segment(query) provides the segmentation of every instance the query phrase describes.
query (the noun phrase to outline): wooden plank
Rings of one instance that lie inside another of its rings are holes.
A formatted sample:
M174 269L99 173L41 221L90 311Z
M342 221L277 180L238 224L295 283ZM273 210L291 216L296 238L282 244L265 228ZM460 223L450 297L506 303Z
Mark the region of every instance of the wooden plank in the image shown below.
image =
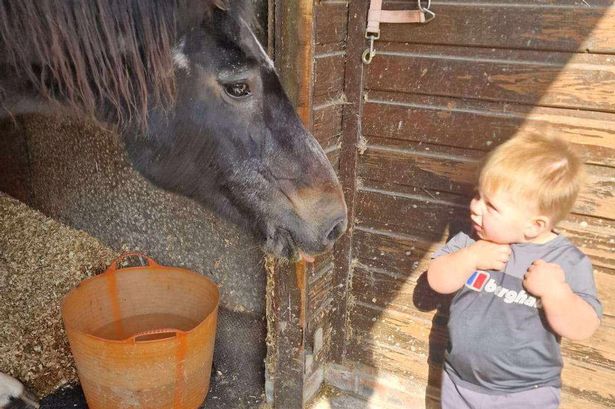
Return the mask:
M307 306L307 316L312 317L319 310L325 308L325 304L330 304L332 300L330 292L332 286L333 276L333 264L331 263L324 270L311 275L315 277L309 279L309 290Z
M391 184L417 187L419 188L452 193L469 197L473 196L475 181L480 158L485 155L481 152L473 151L459 152L451 152L451 148L436 146L425 151L423 146L412 144L406 144L402 147L369 144L360 159L358 165L358 174L365 184L371 185L371 181L384 182Z
M338 100L324 105L314 107L313 112L313 118L314 122L312 132L323 148L325 149L339 144L341 138L342 128L342 112L343 106L342 101Z
M348 349L348 358L366 365L373 366L427 383L429 376L429 362L441 363L446 345L446 328L438 323L432 324L423 320L417 320L412 316L389 310L371 308L363 304L354 304L351 319L355 333L352 339L352 348ZM565 346L563 354L565 369L563 373L564 393L585 404L614 405L615 399L611 392L615 386L615 367L612 359L603 356L601 352L595 349L591 351L592 359L583 356L579 360L574 353L568 353ZM606 341L598 347L608 349L609 357L613 357L613 345L608 340L615 334L612 330L613 317L608 326L600 327L599 332L607 332L599 336ZM590 340L598 341L597 335Z
M440 242L451 232L462 230L469 231L468 222L467 198L459 196L457 202L443 202L427 196L394 193L367 188L359 190L357 205L357 224L364 229L374 229L393 235L405 235L413 237L419 237L424 241ZM571 214L563 221L558 224L558 230L565 234L586 254L590 257L594 265L615 271L615 245L613 241L615 234L615 222L598 218L575 214Z
M267 344L268 348L266 364L267 373L266 375L267 381L273 389L272 397L275 407L302 408L302 399L304 364L303 358L304 354L303 327L300 319L302 312L300 288L297 284L297 272L292 265L284 268L277 267L268 271L267 296L267 306L268 328Z
M432 316L431 312L440 307L444 316L450 300L450 296L446 296L435 293L429 287L423 274L425 270L412 270L410 275L406 276L404 272L399 273L396 271L375 269L366 265L360 265L354 268L352 283L352 296L357 300L381 309L387 309L411 315L418 319L429 320ZM596 269L594 275L597 285L599 298L602 302L604 311L605 319L610 320L615 316L615 304L610 299L610 295L615 289L615 278L612 271L606 271L602 269ZM429 262L429 258L423 260L425 267Z
M607 54L614 48L613 2L599 0L587 8L572 0L503 0L479 3L462 0L458 2L434 1L432 7L447 18L425 25L383 25L382 40L377 43L378 55L367 69L364 113L357 168L356 219L352 237L352 291L349 297L349 326L352 330L346 357L348 364L366 365L422 382L431 395L438 382L439 366L427 364L428 356L440 363L446 336L440 321L432 327L433 309L446 303L426 291L423 273L431 253L451 232L466 224L468 199L471 194L473 168L486 151L515 135L553 134L561 136L576 145L589 166L590 188L582 194L573 214L562 224L566 233L590 255L596 266L596 280L607 314L598 333L588 341L578 343L564 342L565 369L564 408L604 408L614 406L612 391L615 348L612 344L614 307L608 298L615 288L613 263L614 205L611 190L615 165L615 73L612 55L574 54L591 48ZM415 7L411 1L389 1L384 6Z
M332 100L339 100L343 91L344 81L345 54L341 52L327 55L320 55L315 59L314 86L314 103L319 105Z
M558 136L567 140L575 146L586 162L596 164L615 167L615 115L610 113L592 112L576 110L536 107L494 102L489 102L439 97L372 91L364 108L363 131L368 140L374 137L396 139L404 142L415 142L423 144L435 144L486 151L514 136L526 136L539 135Z
M307 320L305 340L306 362L306 374L308 389L312 379L321 382L319 371L324 372L324 368L328 363L332 347L331 338L334 331L332 327L332 317L335 310L336 303L332 293L333 288L334 272L333 258L331 252L319 257L314 266L315 271L308 276L308 285L309 291L307 305Z
M355 397L358 396L365 399L361 402L350 401L343 395L338 397L339 393L334 393L331 398L327 396L327 401L332 405L323 407L335 409L361 408L378 409L410 408L415 409L423 408L436 409L440 408L438 397L434 393L434 389L429 386L416 381L410 377L401 377L394 373L378 368L369 367L362 363L346 359L345 365L329 365L326 370L325 375L328 384ZM439 384L440 372L433 371L433 380Z
M615 222L581 215L571 214L563 221L558 226L558 230L564 233L576 245L586 254L590 257L595 267L600 267L608 270L615 271L615 242L613 238L615 237Z
M328 366L327 371L327 379L331 385L335 385L343 391L349 392L351 397L344 395L339 396L339 391L332 397L324 399L332 404L332 408L346 409L351 407L370 408L387 408L440 409L439 401L441 378L441 368L436 365L429 365L428 385L422 384L413 379L411 375L401 377L383 369L366 367L363 363L347 360L345 366ZM610 401L602 402L590 401L581 395L571 394L565 388L562 398L561 409L611 409ZM358 395L362 397L364 401L355 401L353 397Z
M305 363L305 339L307 287L306 268L304 261L294 264L277 266L274 272L268 270L268 331L266 377L268 400L273 402L274 407L298 409L303 407ZM305 127L311 129L313 121L312 117L314 64L313 23L313 0L302 0L295 2L283 2L275 0L275 56L276 66L286 91ZM311 33L306 36L300 33Z
M385 41L427 44L440 44L498 48L530 49L554 51L615 53L615 8L611 0L584 2L540 2L536 1L492 2L477 2L473 0L453 1L432 1L433 9L437 14L437 18L428 25L409 25L391 24L382 26L381 40ZM385 8L415 8L415 4L408 2L398 4L385 1Z
M609 409L613 406L607 402L605 403L601 403L593 401L589 401L582 396L576 394L570 393L565 389L561 396L560 409ZM566 373L567 369L565 368L563 372Z
M311 108L313 103L311 90L313 78L315 74L314 59L314 49L311 35L307 36L302 35L298 33L312 33L313 17L313 2L308 0L282 4L279 0L275 1L275 64L285 91L295 107L306 128L310 129L312 125Z
M353 245L353 256L357 262L370 269L389 271L415 283L418 278L426 269L432 253L444 244L444 239L437 242L425 240L420 237L404 235L382 231L376 231L357 226L354 236ZM380 294L380 291L368 291L367 293Z
M615 194L614 190L615 184L615 168L610 168L590 165L585 167L586 177L585 186L580 192L576 203L573 210L576 214L585 215L590 215L596 218L600 218L611 221L615 220Z
M305 331L306 371L307 379L310 379L310 374L315 374L320 370L324 371L324 367L328 362L332 345L330 341L333 332L332 325L332 316L336 303L332 295L334 275L333 253L327 253L321 256L317 257L317 261L313 264L313 269L307 278L308 295L306 315L307 319Z
M612 392L615 390L615 374L613 370L613 366L607 367L598 366L587 364L582 361L564 358L564 369L562 372L562 394L565 400L568 395L573 396L580 401L584 401L584 407L595 407L592 405L602 405L605 407L611 407L615 406L615 397Z
M340 149L337 147L332 147L332 149L329 149L325 151L326 155L332 166L336 171L339 169L340 165Z
M354 300L377 309L394 311L401 314L406 314L413 319L429 322L433 319L436 308L441 308L443 312L443 318L447 313L447 309L452 297L448 295L440 295L429 288L425 276L418 280L401 276L396 276L393 272L379 271L362 266L358 266L353 270L352 285L352 296ZM429 297L429 305L424 301Z
M339 176L347 206L349 223L348 230L338 241L334 249L335 271L333 296L337 301L337 309L333 315L333 326L337 330L332 336L331 363L339 363L343 358L346 347L346 339L350 334L350 328L346 332L346 309L348 277L350 273L352 235L355 223L356 189L357 182L356 177L357 147L361 134L360 119L362 114L363 68L361 57L363 42L363 34L366 27L366 17L369 6L368 2L352 1L349 5L349 20L348 27L347 56L344 73L345 82L343 90L347 100L343 110L343 120L342 141L340 153L340 158Z
M450 231L458 231L463 227L467 228L468 222L467 198L459 196L457 203L445 202L425 196L402 194L376 190L364 187L357 192L357 222L360 226L415 236L419 236L426 240L439 241L449 233L449 223L453 226Z
M594 266L594 276L596 283L599 298L601 301L605 315L615 315L615 300L612 295L615 290L615 270L606 269L606 268L598 266Z
M406 377L410 377L422 383L427 384L429 367L428 360L430 349L429 337L431 330L431 324L416 320L410 316L397 314L386 311L377 311L364 306L354 304L350 318L354 331L347 354L347 359L359 362L365 365L380 368ZM434 343L433 349L438 348L443 351L447 344L441 343L437 348Z
M330 356L333 345L331 339L338 329L334 328L332 324L335 310L333 301L324 308L317 311L317 313L310 317L308 328L308 346L313 355L313 359L316 364L327 365L330 361Z
M615 64L613 55L553 53L529 51L417 45L410 47L396 43L381 43L377 54L367 71L367 88L373 90L403 92L526 104L531 105L586 109L615 112Z
M341 44L345 41L347 34L348 2L334 2L320 1L315 3L314 10L316 22L315 25L315 41L317 45L334 43Z
M427 268L433 252L442 246L445 238L433 242L421 238L408 236L382 231L366 230L362 227L358 227L353 240L353 255L355 259L353 290L359 298L364 297L363 301L370 302L371 300L382 308L397 308L401 311L408 311L414 308L431 310L437 305L446 305L445 298L441 299L436 293L429 292L429 288L425 286L423 274ZM605 314L615 316L615 303L610 295L615 292L615 270L598 264L592 255L589 255L594 265L594 275L597 285L599 297L602 301ZM386 304L398 296L402 303ZM413 295L418 281L421 293ZM425 304L427 300L434 303L431 307Z
M595 366L603 366L615 368L615 343L612 342L615 336L615 318L606 315L603 319L599 328L590 339L579 341L571 341L567 339L562 339L562 354L569 359L581 361L585 361Z
M315 274L309 276L308 279L309 284L311 285L315 279L319 277L323 271L328 269L333 262L333 253L329 252L315 257L315 261L312 266Z
M402 149L395 146L368 145L358 164L358 175L367 185L367 181L387 182L391 185L405 185L438 192L440 191L463 195L469 198L473 196L476 177L479 161L484 156L474 151L463 152L458 150L451 152L451 148L435 146L426 151L419 145L407 144ZM615 186L615 168L587 165L586 170L587 178L573 211L578 214L584 214L611 220L615 219L615 199L612 187Z

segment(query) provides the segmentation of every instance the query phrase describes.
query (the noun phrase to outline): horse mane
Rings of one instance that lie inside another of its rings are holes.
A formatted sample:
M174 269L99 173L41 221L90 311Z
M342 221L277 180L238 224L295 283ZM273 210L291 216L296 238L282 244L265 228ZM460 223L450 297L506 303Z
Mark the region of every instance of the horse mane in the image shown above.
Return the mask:
M245 6L238 7L227 0L24 0L13 1L0 0L0 53L15 75L25 77L38 93L51 100L58 100L81 112L94 117L101 117L101 107L105 107L102 117L124 123L134 120L142 126L146 123L148 108L170 109L175 100L175 80L172 53L179 32L182 16L191 15L189 23L198 23L214 7L224 8L233 13L246 14ZM182 6L184 11L177 20L178 10Z

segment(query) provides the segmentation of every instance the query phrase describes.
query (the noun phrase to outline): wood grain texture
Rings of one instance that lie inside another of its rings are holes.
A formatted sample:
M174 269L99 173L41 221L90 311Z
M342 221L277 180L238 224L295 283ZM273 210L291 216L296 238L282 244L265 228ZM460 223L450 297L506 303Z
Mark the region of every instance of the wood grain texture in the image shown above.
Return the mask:
M390 309L381 309L373 306L368 303L358 302L353 305L351 319L355 329L352 340L353 345L349 350L348 358L362 363L370 362L376 367L389 372L396 372L401 378L410 378L426 385L430 376L429 363L438 370L442 362L444 349L447 342L445 322L423 319L415 315L409 315ZM565 345L563 352L564 362L563 380L564 384L563 393L564 400L583 404L575 408L583 407L600 408L613 406L615 400L610 392L615 385L615 371L611 361L604 356L604 348L612 355L612 347L609 342L602 344L600 340L609 339L612 335L612 318L591 338L592 346L589 350L582 346L573 347L569 344ZM579 355L575 353L575 347L585 351Z
M296 264L283 264L276 266L275 274L268 273L269 288L268 317L269 327L266 377L274 407L282 407L290 409L299 409L303 407L304 392L311 387L305 384L305 351L306 323L309 319L306 315L306 308L309 291L307 287L307 276L310 270L302 261ZM314 61L314 43L312 38L314 19L314 4L312 0L302 0L295 2L284 2L275 0L275 61L282 83L304 126L310 130L313 124L313 88L315 72Z
M388 403L412 402L412 408L437 408L438 387L446 337L447 298L431 292L423 276L432 253L453 233L468 227L468 201L472 197L478 164L487 152L513 136L557 135L572 143L587 164L588 182L570 216L557 227L591 257L605 314L600 330L588 341L563 343L564 369L563 408L596 409L614 406L615 350L612 341L615 325L615 197L615 1L552 0L432 1L432 8L439 16L429 25L383 24L381 38L376 44L377 54L370 65L359 65L353 58L366 47L363 30L366 7L353 2L323 1L319 25L331 20L330 25L317 28L319 56L316 69L318 140L335 142L337 110L342 106L341 166L346 195L352 200L350 250L337 252L333 285L348 284L349 291L340 304L345 321L337 312L332 331L343 330L346 337L331 336L332 343L344 339L346 348L336 345L332 353L347 351L337 362L343 364L341 384L350 378L347 389L373 402L384 402L387 394L396 397ZM352 16L345 43L335 22L346 4ZM384 1L384 8L416 9L416 2L408 0ZM343 94L335 93L340 76L335 71L342 60L346 61ZM317 286L329 285L322 275ZM319 288L320 304L327 304Z
M313 108L313 114L314 122L312 132L324 150L339 145L342 131L342 116L343 100L337 100Z
M615 53L615 34L611 24L615 16L615 8L612 0L600 1L516 1L478 2L473 0L441 1L434 0L431 8L438 14L436 19L428 25L387 25L381 36L382 41L389 41L426 44L441 44L480 47L526 49L552 51ZM384 2L385 8L415 8L414 2L407 1L401 2Z
M413 93L515 103L531 105L606 111L615 113L615 56L607 54L579 54L498 49L491 49L422 45L407 45L396 43L384 43L379 45L378 52L367 72L367 90Z
M361 62L362 45L363 41L362 36L366 26L365 17L369 8L367 2L354 1L349 3L348 22L348 33L347 50L344 73L344 93L347 103L343 105L342 118L342 141L340 151L339 177L348 209L348 230L338 241L334 249L335 271L332 293L337 302L336 309L332 315L333 321L333 326L336 330L331 339L332 344L331 357L332 363L340 363L344 358L347 337L351 336L350 331L346 324L347 302L349 295L347 290L351 273L352 253L352 235L354 230L355 218L356 186L356 165L358 153L356 147L361 135L361 127L360 120L362 113L363 68Z
M339 44L339 47L343 47L347 34L348 2L336 2L320 1L315 3L314 7L315 17L315 41L317 46L325 44Z
M364 135L368 140L373 137L399 140L405 142L441 145L486 151L514 136L548 135L561 137L573 144L587 163L615 167L615 114L590 111L538 107L507 103L470 100L454 98L397 93L369 91L364 109L363 124Z
M409 144L402 148L380 145L368 145L364 154L360 156L358 176L363 180L365 185L372 181L408 186L431 191L438 195L442 192L460 194L469 198L473 196L476 176L479 168L479 161L485 155L477 155L475 151L452 153L449 148L436 146L425 151L424 147ZM612 188L615 184L615 168L586 165L586 181L573 210L576 213L615 221L615 193Z
M314 96L316 104L322 104L330 101L340 99L344 84L344 68L345 54L342 52L335 52L330 54L318 55L315 61Z

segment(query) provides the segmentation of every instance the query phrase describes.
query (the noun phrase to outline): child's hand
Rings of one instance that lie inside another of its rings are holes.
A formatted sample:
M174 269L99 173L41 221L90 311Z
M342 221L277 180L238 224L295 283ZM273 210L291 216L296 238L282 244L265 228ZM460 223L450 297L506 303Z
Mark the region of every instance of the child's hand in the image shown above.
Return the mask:
M565 278L565 274L563 270L558 264L548 263L541 259L534 261L527 271L524 277L523 284L526 290L533 295L537 297L543 297L546 295L560 291L566 283Z
M509 259L511 252L510 246L508 245L498 244L484 240L480 240L472 244L469 248L475 258L476 264L476 269L481 270L490 270L503 271Z

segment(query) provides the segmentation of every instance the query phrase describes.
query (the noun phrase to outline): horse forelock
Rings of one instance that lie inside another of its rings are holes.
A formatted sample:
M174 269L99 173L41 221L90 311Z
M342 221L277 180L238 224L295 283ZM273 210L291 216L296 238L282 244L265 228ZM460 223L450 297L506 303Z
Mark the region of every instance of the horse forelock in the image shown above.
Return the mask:
M173 70L173 48L176 44L176 15L178 4L183 0L106 0L77 2L72 0L21 0L13 2L0 1L0 48L6 52L6 61L0 57L0 63L9 63L17 74L25 76L38 92L45 97L59 100L77 110L93 116L117 119L120 123L134 120L142 125L146 123L148 107L171 107L175 97L175 80ZM105 112L101 112L100 106L106 106Z

